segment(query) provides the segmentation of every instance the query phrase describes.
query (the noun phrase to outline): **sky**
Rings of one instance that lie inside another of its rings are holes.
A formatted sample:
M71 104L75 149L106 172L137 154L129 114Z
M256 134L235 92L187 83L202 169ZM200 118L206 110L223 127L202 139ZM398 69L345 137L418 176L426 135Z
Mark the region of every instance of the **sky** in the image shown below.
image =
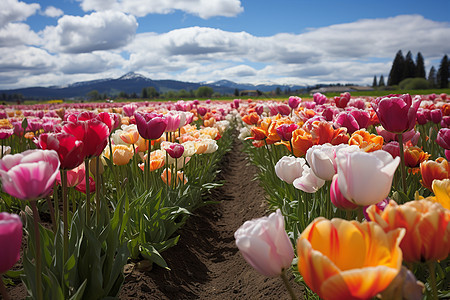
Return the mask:
M63 86L76 82L107 78L117 78L129 72L135 72L155 80L168 79L192 82L211 82L225 79L239 83L268 83L306 85L335 83L372 84L373 77L383 75L386 81L396 53L401 49L404 55L411 51L415 60L418 51L424 56L427 75L432 65L437 69L443 56L450 53L450 0L374 0L370 1L354 0L339 1L327 0L78 0L0 0L0 90L36 86Z

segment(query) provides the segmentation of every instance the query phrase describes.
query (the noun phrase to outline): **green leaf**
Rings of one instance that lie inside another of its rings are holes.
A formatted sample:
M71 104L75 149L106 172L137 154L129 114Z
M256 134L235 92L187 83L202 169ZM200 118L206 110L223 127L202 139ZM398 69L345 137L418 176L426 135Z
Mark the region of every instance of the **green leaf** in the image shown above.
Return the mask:
M167 264L160 254L152 245L148 244L145 244L140 246L140 251L142 256L146 259L157 264L158 265L169 270L170 270L167 265Z

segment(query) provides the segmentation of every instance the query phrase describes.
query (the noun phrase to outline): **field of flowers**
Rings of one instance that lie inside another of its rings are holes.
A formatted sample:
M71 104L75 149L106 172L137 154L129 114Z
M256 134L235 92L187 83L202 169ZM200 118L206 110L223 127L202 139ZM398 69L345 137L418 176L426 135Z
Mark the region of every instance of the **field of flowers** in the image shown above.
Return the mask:
M340 299L434 299L450 297L450 267L448 257L450 246L450 106L446 95L389 95L377 98L355 97L345 93L332 99L318 93L308 101L292 96L286 101L259 101L236 99L232 101L197 101L75 104L51 104L0 107L0 132L1 148L0 173L3 191L0 202L0 265L2 298L9 298L5 286L17 283L19 277L25 285L29 296L34 299L100 299L117 297L124 281L123 269L127 262L144 260L168 269L163 252L177 244L180 238L178 232L195 210L209 203L202 197L217 186L218 163L230 149L237 128L246 153L259 169L259 180L266 192L270 207L274 211L270 216L247 221L235 233L236 245L247 262L265 277L281 276L293 300L300 286L290 286L285 270L292 268L297 282L304 287L305 298ZM20 258L22 269L12 268ZM27 244L20 257L23 239Z

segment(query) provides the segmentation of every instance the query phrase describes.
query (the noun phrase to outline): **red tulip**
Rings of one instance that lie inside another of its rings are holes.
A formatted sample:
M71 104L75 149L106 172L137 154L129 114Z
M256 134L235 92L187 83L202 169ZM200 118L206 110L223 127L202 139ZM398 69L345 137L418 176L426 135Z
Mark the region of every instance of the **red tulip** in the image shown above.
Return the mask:
M96 115L88 112L84 112L79 114L75 122L73 115L68 117L69 122L63 126L62 131L66 133L74 135L76 138L84 143L83 152L85 158L89 158L95 156L99 156L107 145L107 139L109 134L109 130L107 125L101 121Z
M79 140L74 136L70 134L64 133L56 133L52 134L44 133L39 136L38 147L45 150L55 150L58 154L59 159L61 164L61 169L69 170L74 168L78 166L83 162L84 158L83 146L83 142Z
M292 132L298 128L298 125L296 124L283 124L279 126L276 129L277 134L279 135L282 140L287 141L291 140L292 138Z
M169 147L165 147L164 149L169 155L171 157L175 159L177 159L181 157L183 155L184 151L184 146L180 144L174 143L169 143L171 144L167 146Z
M447 150L450 150L450 128L443 128L439 130L436 141L438 145Z
M417 98L413 101L409 94L405 94L403 95L390 95L381 99L377 98L372 104L380 122L385 129L391 132L398 134L411 130L415 126L417 111L421 102L421 98Z

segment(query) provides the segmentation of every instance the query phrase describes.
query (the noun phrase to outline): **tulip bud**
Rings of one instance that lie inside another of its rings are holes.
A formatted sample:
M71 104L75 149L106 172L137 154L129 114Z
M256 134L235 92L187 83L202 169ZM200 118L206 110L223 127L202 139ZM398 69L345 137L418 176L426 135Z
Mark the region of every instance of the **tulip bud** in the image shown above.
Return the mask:
M2 245L0 248L0 274L4 273L10 269L20 258L20 251L22 239L22 223L20 218L18 215L2 212L0 215L0 244Z
M247 221L235 232L234 236L236 240L236 244L244 258L248 263L260 273L266 276L273 277L281 275L282 270L290 267L295 254L290 240L285 230L284 218L278 208L277 211L271 214L267 217Z

